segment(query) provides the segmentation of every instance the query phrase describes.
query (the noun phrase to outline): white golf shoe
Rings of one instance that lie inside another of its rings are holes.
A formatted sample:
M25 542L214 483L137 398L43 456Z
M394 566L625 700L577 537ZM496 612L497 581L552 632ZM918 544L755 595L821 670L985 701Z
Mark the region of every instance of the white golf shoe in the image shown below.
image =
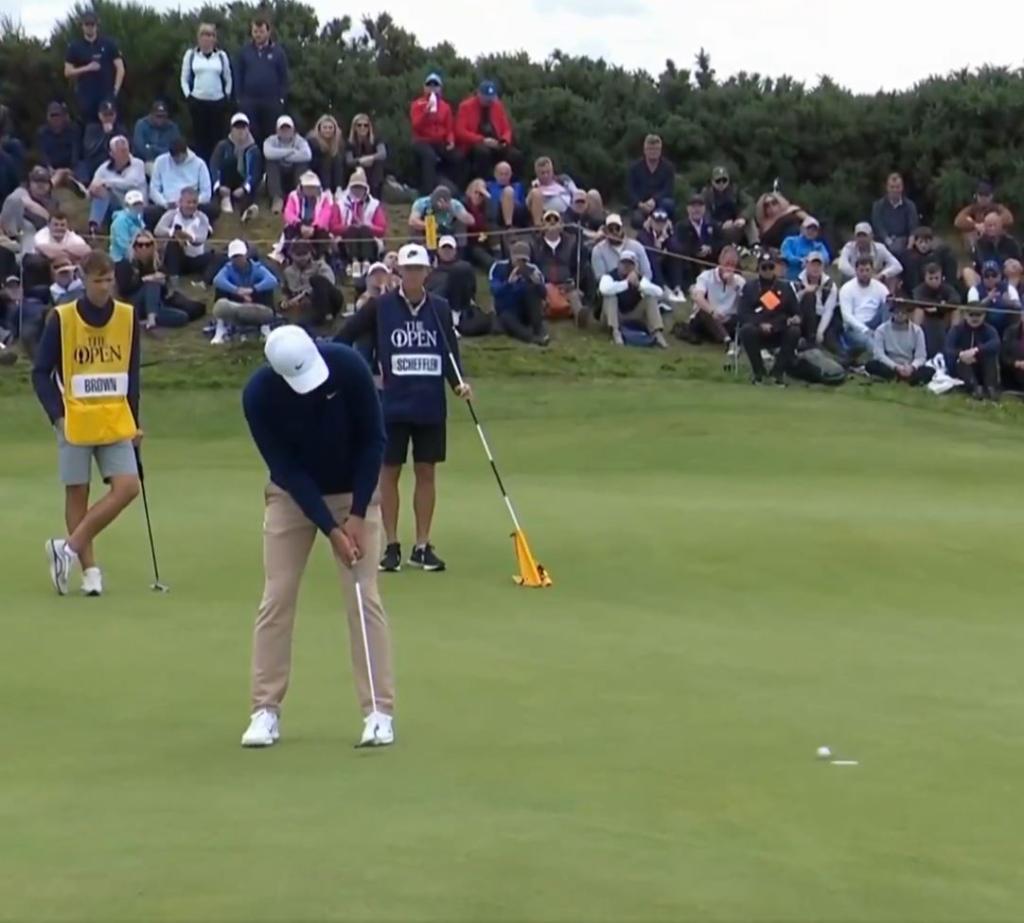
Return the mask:
M276 743L280 736L278 715L273 711L265 708L257 711L251 716L249 725L241 739L241 746L255 748L269 747Z
M50 578L54 587L60 595L67 595L70 574L77 557L65 539L51 539L46 541L45 548L48 557Z
M101 596L103 592L102 573L98 567L93 567L83 570L82 577L81 590L84 595L91 597L97 597Z
M358 747L370 747L387 746L393 744L395 739L392 716L376 711L371 713L365 718L363 732Z

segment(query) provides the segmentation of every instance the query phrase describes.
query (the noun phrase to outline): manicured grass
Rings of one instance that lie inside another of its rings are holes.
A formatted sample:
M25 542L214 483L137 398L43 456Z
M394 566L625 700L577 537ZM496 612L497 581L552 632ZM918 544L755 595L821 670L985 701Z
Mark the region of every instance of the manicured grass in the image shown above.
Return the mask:
M265 753L237 747L246 720L249 632L260 589L261 467L245 436L234 390L192 390L168 380L145 401L150 499L169 596L152 594L141 508L130 510L101 544L109 591L103 600L55 597L47 583L41 542L61 527L53 448L39 410L26 395L0 398L5 591L0 613L3 754L0 766L0 921L538 920L989 921L1017 919L1024 897L1019 723L1022 710L1018 474L1024 436L1002 413L937 412L890 402L800 388L783 393L668 378L577 382L528 377L479 380L479 405L535 549L557 580L549 592L514 588L508 524L471 428L455 407L435 539L452 567L444 576L404 572L384 581L399 665L399 744L387 753L351 750L359 725L348 674L345 629L326 549L316 553L304 586L282 745ZM861 763L844 769L814 760L820 743Z

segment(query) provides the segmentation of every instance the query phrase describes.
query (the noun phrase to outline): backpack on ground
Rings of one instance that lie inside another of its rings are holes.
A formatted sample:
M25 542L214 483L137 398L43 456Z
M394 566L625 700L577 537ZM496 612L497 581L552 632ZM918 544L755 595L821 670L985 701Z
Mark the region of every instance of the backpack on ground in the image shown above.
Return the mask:
M831 386L841 385L847 379L847 372L837 359L820 348L812 348L798 353L790 370L789 374L794 378L814 384L823 384Z

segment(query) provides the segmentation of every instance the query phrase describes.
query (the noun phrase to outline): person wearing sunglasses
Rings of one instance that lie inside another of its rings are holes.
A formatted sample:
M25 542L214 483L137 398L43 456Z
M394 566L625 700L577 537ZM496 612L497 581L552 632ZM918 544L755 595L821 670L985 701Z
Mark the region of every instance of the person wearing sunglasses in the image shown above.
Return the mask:
M366 176L371 195L379 199L383 188L388 151L386 143L377 135L371 117L365 113L358 113L352 120L345 150L345 160L346 168L350 173L357 168L362 168Z
M130 255L115 264L114 270L117 292L124 301L133 304L145 330L151 331L158 327L179 328L200 317L206 312L203 304L188 298L181 293L171 291L156 248L156 240L153 234L147 230L143 230L134 238Z
M709 185L705 186L701 193L705 201L709 217L721 227L723 238L727 243L737 245L756 241L756 227L747 219L751 204L748 196L733 183L727 167L720 165L713 168Z
M982 281L969 289L967 296L967 305L980 304L987 309L987 322L1001 335L1021 311L1021 299L1017 288L1003 278L1002 269L999 263L992 261L982 265Z
M762 353L764 349L778 349L771 372L772 381L779 386L785 386L785 375L792 366L801 335L801 319L795 294L790 283L777 278L777 257L770 253L761 255L758 266L758 277L745 285L739 302L738 321L738 338L747 355L753 372L752 383L756 385L764 383L768 375Z

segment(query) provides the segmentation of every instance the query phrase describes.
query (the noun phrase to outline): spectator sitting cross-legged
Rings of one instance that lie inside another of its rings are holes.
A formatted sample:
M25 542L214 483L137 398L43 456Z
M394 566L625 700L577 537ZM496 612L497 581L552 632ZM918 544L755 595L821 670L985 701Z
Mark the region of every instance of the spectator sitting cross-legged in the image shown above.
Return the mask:
M47 226L53 213L60 210L53 188L50 171L46 167L36 166L29 173L26 182L13 190L3 202L0 211L0 239L6 239L7 245L0 245L0 256L6 255L13 261L13 252L20 251L23 255L32 253L35 248L35 235Z
M763 248L771 250L779 250L787 237L799 233L803 220L809 215L800 206L791 203L778 192L771 192L761 196L755 205L755 217L758 238Z
M999 211L993 210L985 215L982 232L976 241L972 254L973 267L966 267L963 272L963 278L967 286L978 285L983 264L994 261L1001 266L1009 259L1022 260L1020 244L1011 236L1005 232L1003 218Z
M864 254L857 257L855 265L855 277L840 287L839 300L845 338L851 346L851 352L872 352L874 343L873 332L887 317L887 308L890 296L890 290L873 275L874 264L870 255Z
M901 277L902 290L910 294L923 280L923 267L931 262L939 263L947 281L954 282L957 278L957 260L949 247L941 241L937 241L931 228L924 226L914 229L912 246L906 249L900 258L903 269Z
M838 304L838 288L825 271L825 258L821 251L813 250L807 255L804 268L793 285L801 318L801 333L806 342L824 348L837 357L843 353L840 340L843 329L841 312L835 311Z
M98 168L89 187L90 202L89 215L89 233L93 235L99 232L112 210L127 204L127 193L136 191L145 205L148 194L148 184L143 163L139 158L132 156L127 138L119 135L110 141L110 158Z
M190 150L182 137L173 141L169 152L158 157L155 163L150 183L150 205L146 211L146 226L154 227L166 211L175 207L184 189L193 189L197 192L199 208L214 222L219 214L219 208L213 200L211 178L207 165L197 154Z
M160 156L169 152L173 142L181 138L181 134L177 124L170 119L167 105L161 99L153 103L149 115L138 120L134 128L132 148L135 155L144 162L147 176L151 176L156 159Z
M323 189L318 174L309 169L298 178L298 187L289 193L284 207L283 222L284 220L283 237L285 241L303 240L310 241L315 254L319 257L325 254L331 240L332 230L337 222L337 210L332 193Z
M357 167L349 177L348 186L337 202L336 221L331 230L340 237L340 245L353 278L358 279L363 277L371 264L379 259L383 249L383 240L388 230L388 214L380 201L371 194L366 175L361 167Z
M910 320L910 311L904 303L893 303L890 318L875 331L873 357L865 364L865 371L872 376L888 381L901 381L913 386L926 385L934 376L935 370L927 365L926 340L922 329Z
M561 216L555 210L549 210L542 218L543 229L533 242L531 257L531 262L536 265L545 281L545 312L549 318L572 317L579 327L587 326L590 311L585 305L581 294L578 237L573 233L565 229Z
M685 290L690 287L699 273L710 264L714 264L722 245L720 230L706 215L706 205L703 197L697 193L690 196L687 206L687 218L676 223L675 232L679 251L686 259L680 261L680 276Z
M109 156L110 144L113 138L121 136L127 137L127 130L120 119L114 103L106 100L100 106L98 112L98 121L90 123L85 128L82 145L82 158L75 168L75 176L81 183L88 185L92 180L97 170Z
M735 245L741 245L756 238L756 227L747 220L750 204L748 196L732 182L728 169L724 166L715 166L712 171L710 183L702 191L710 218L721 227L722 235L724 240Z
M134 305L144 329L151 330L157 327L178 328L202 316L206 310L202 303L185 297L182 293L171 291L165 274L162 269L154 235L144 228L136 236L132 243L130 253L115 263L115 279L120 297Z
M915 320L924 331L927 355L931 357L943 352L946 337L952 322L956 321L957 313L956 306L962 303L960 291L945 279L942 267L938 262L925 263L923 270L923 280L913 291L912 295Z
M209 217L200 209L197 192L193 187L186 187L181 190L177 207L167 211L158 222L154 233L157 238L167 240L164 256L164 267L172 282L182 276L200 276L207 285L212 282L211 255L206 248L206 243L212 232Z
M306 139L296 132L294 121L287 115L283 115L278 118L276 132L268 137L263 144L263 153L266 165L267 185L272 202L272 214L280 214L283 208L284 197L296 187L299 178L307 169L312 159L312 152Z
M56 210L51 212L47 226L36 232L34 242L35 253L25 253L22 258L22 280L25 290L29 292L37 288L45 288L49 285L51 277L51 264L60 257L67 257L73 265L79 264L92 252L92 248L80 235L69 229L68 218L62 211Z
M429 243L432 232L427 229L432 226L438 237L450 234L454 236L466 228L473 226L473 217L462 203L453 197L451 191L447 186L441 185L434 189L430 195L418 198L411 207L408 223L411 230L426 236Z
M659 135L649 133L644 140L642 157L630 164L627 173L627 190L631 212L631 223L634 229L642 228L650 215L656 210L664 211L671 221L675 216L675 191L676 173L673 164L663 156L663 142Z
M231 61L227 53L218 47L216 25L202 21L197 29L197 44L187 49L183 55L180 77L181 92L187 102L192 124L192 146L196 153L204 162L209 163L214 149L223 136L234 89Z
M504 106L498 95L497 85L492 81L484 80L479 86L476 92L462 101L458 108L455 121L455 139L461 154L469 166L471 179L490 177L496 164L503 161L510 164L515 175L522 173L522 154L513 147L513 133L512 126Z
M970 251L978 238L984 231L984 218L991 211L998 212L1002 220L1002 226L1007 231L1014 225L1014 215L1006 205L996 202L993 186L987 182L983 181L978 183L973 201L958 212L954 220L954 227L962 233L966 248Z
M458 330L463 312L472 312L477 309L475 304L476 288L476 274L471 264L459 256L458 243L453 236L447 235L439 238L437 254L437 261L426 280L427 291L442 297L448 302L453 314L453 321Z
M757 280L746 283L741 297L738 316L738 338L748 357L753 371L753 384L763 383L767 375L762 349L778 348L771 374L777 385L785 385L785 375L792 366L801 335L801 320L793 288L788 282L778 280L776 258L765 253L759 260Z
M809 215L801 223L801 233L787 237L783 242L781 249L781 254L786 266L786 276L791 282L796 280L804 268L808 255L813 252L821 253L826 264L831 262L831 256L827 246L820 236L820 224L817 219Z
M47 107L45 124L37 130L35 138L35 149L39 155L41 164L51 170L54 186L69 185L80 195L84 192L79 183L73 184L75 170L82 158L82 133L80 127L71 120L66 104L59 101L52 101Z
M665 290L666 295L674 301L681 302L686 299L682 286L686 273L681 255L682 248L674 232L674 228L668 213L660 208L656 208L647 218L637 235L637 242L645 248L652 268L652 281Z
M270 327L277 316L274 307L274 294L279 282L274 274L256 259L250 258L248 246L240 238L230 241L227 252L228 260L214 277L214 288L217 299L213 307L213 316L216 321L216 328L210 345L221 345L228 341L233 326L259 326L262 337L269 335Z
M527 195L527 206L531 216L532 226L541 227L543 213L549 210L554 210L563 215L570 209L577 186L568 175L556 175L551 157L542 156L535 161L535 178Z
M965 307L964 319L952 327L947 335L945 346L945 362L950 374L964 382L966 390L976 399L998 400L1000 338L995 329L986 322L984 307L979 303Z
M674 329L672 333L694 344L708 341L728 346L731 355L733 351L739 302L745 285L745 279L739 271L739 253L734 245L725 245L719 254L717 266L700 272L690 291L694 308L688 323Z
M88 9L79 17L83 37L70 41L65 56L64 77L74 81L80 116L87 124L95 119L99 107L102 101L118 97L125 78L125 68L122 56L115 40L108 36L100 34L98 17L94 11Z
M668 344L664 336L662 317L658 302L663 297L663 290L641 274L637 254L631 250L623 249L619 255L619 262L611 271L601 276L598 283L598 289L602 299L602 316L604 322L610 330L613 343L618 346L625 345L621 327L623 322L640 322L659 347L667 348Z
M443 97L443 82L439 73L433 72L426 77L422 94L411 102L409 110L414 153L419 166L417 187L422 194L437 187L439 171L455 189L462 188L463 161L459 150L455 147L454 118L451 107Z
M114 213L110 226L109 250L112 261L116 263L126 258L131 252L131 247L135 238L145 227L144 219L145 201L141 193L133 189L127 192L124 199L124 207Z
M360 166L366 174L371 194L377 198L381 197L385 176L385 170L388 154L386 143L377 135L371 117L365 113L358 113L352 120L345 150L345 164L349 173Z
M865 256L869 258L872 269L872 277L886 283L891 291L895 285L895 281L902 272L902 264L885 245L874 241L872 226L867 222L860 222L855 227L854 239L845 244L840 253L838 261L838 267L841 274L845 279L851 279L857 275L856 265L859 259Z
M283 270L283 294L280 311L288 322L308 327L319 327L343 315L345 306L341 291L336 286L335 274L324 258L317 257L309 240L295 240L290 249L291 263Z
M312 156L310 167L319 177L323 189L332 193L336 198L340 198L345 188L345 143L338 121L330 114L324 114L317 121L312 131L308 133L307 138Z
M244 224L258 214L258 207L253 200L261 182L263 173L262 158L259 148L250 130L250 120L244 113L238 112L232 118L228 137L218 143L211 160L210 170L213 193L219 197L221 212L229 213L233 212L233 201L243 210L241 219Z
M1002 338L1001 354L1002 378L1004 388L1018 392L1024 392L1024 321L1018 316L1012 324L1008 326Z
M520 240L510 246L510 259L495 262L489 273L489 282L493 300L498 328L509 336L524 342L546 347L551 340L544 326L543 305L545 297L545 282L539 268L530 262L530 246Z
M492 179L487 184L491 213L491 223L501 230L508 230L514 228L526 228L531 226L530 213L526 206L526 193L522 183L513 179L513 170L509 163L502 161L495 166Z
M240 50L234 67L236 97L241 111L247 113L256 142L261 143L273 134L278 119L284 110L289 88L289 71L287 57L281 45L273 41L270 21L261 13L257 13L251 24L250 33L252 41L245 44Z
M904 196L904 182L900 173L891 173L887 180L885 195L873 203L871 223L875 236L898 258L908 247L914 231L920 224L918 210L914 202Z
M969 289L967 296L967 306L978 304L986 309L986 320L1000 335L1019 317L1021 310L1020 294L1016 288L1003 278L1002 269L999 263L992 261L984 264L982 268L982 281Z

